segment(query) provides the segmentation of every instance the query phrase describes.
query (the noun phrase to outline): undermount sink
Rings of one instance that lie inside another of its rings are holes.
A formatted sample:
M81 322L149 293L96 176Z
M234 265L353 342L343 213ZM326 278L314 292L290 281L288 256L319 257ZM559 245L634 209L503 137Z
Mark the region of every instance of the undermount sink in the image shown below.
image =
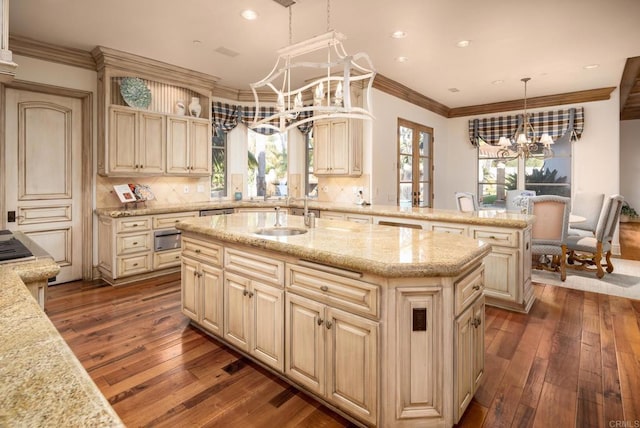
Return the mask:
M273 227L269 228L262 228L255 231L254 233L259 235L272 236L287 236L298 235L302 234L307 233L307 229L291 227Z

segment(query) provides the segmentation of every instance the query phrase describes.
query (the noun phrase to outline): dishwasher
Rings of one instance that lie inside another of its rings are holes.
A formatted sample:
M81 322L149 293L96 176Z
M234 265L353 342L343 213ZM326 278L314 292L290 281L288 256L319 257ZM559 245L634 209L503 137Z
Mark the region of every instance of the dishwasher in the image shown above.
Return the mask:
M231 214L235 213L233 208L218 208L216 209L212 209L200 210L199 215L200 216L210 216L227 214Z

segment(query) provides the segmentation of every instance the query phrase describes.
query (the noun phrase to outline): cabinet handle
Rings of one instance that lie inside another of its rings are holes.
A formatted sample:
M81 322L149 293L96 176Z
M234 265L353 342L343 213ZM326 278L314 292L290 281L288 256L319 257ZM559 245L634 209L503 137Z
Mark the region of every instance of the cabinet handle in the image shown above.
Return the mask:
M176 260L180 258L180 255L176 255L175 258Z
M318 326L321 326L324 322L325 321L321 318L318 318L317 321Z
M479 290L480 288L480 286L481 285L477 284L472 287L474 291L475 290Z
M138 224L136 223L131 226L133 227L138 227Z
M481 325L481 319L478 318L474 318L472 322L472 325L476 328Z
M323 284L320 288L323 292L327 292L329 290L328 286L324 285Z
M194 251L195 253L199 253L202 251L199 249L195 249Z
M135 243L134 241L132 245L135 245L133 246L138 245L138 244L137 240Z
M332 325L332 322L330 320L326 320L325 323L325 325L327 329L331 329Z
M249 292L248 295L249 298L251 298L255 295L254 294L253 292Z
M133 266L136 267L138 266L138 263L134 263Z
M243 296L247 296L248 292L246 289L244 290L243 291Z

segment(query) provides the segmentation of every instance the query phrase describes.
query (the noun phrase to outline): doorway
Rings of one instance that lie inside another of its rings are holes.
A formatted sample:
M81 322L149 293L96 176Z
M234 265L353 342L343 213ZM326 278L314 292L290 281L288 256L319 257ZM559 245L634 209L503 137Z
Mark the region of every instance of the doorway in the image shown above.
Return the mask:
M432 207L433 197L433 128L422 125L402 119L398 119L398 206Z
M92 180L91 118L92 94L87 92L19 81L14 81L0 86L0 99L4 108L0 120L0 157L2 168L0 175L4 184L1 189L2 228L22 232L51 255L61 268L53 284L92 278Z

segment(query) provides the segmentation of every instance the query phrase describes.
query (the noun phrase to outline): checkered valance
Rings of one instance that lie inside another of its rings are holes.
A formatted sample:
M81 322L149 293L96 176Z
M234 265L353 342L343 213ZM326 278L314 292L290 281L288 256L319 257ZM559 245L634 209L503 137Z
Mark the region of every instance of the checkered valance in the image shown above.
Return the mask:
M550 135L554 141L568 134L573 141L578 140L582 135L584 123L584 114L583 107L562 110L530 113L528 119L538 136L546 133ZM523 114L513 116L504 116L469 120L469 135L471 144L477 147L481 140L491 145L497 145L500 137L514 138L517 132L522 128L523 120Z
M212 103L212 124L217 130L225 133L231 131L240 123L250 126L254 119L255 115L255 107L249 106L234 105L218 102ZM263 118L268 117L276 113L275 107L260 107L258 117ZM271 135L277 133L277 129L261 127L259 128L254 128L251 130L264 135ZM310 121L296 127L305 135L311 131L313 125L313 121ZM300 120L311 116L314 113L310 111L304 111L300 113ZM278 128L279 123L275 121L271 124Z

